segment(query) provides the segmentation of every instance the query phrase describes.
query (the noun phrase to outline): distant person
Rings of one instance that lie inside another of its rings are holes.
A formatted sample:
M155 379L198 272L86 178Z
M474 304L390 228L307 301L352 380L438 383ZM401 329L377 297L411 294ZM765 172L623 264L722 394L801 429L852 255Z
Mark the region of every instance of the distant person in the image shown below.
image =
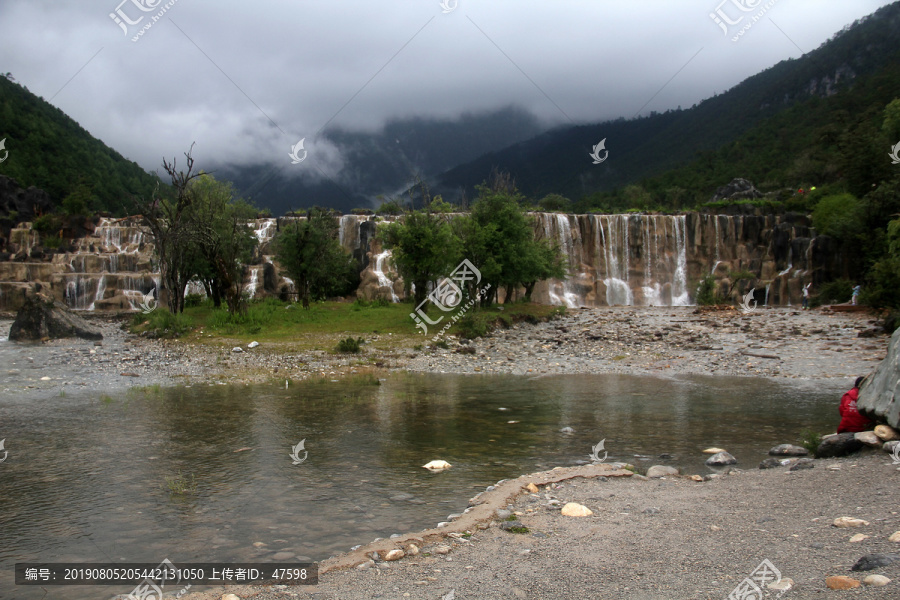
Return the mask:
M839 407L839 412L841 416L841 420L836 433L860 432L868 430L874 426L874 422L869 419L860 413L857 408L857 404L859 392L859 387L864 379L864 377L858 377L856 380L852 389L843 394Z
M809 289L811 285L811 282L806 284L802 289L802 309L809 309L809 300L810 294Z
M860 293L861 289L861 285L856 285L852 290L851 305L856 306L858 303L858 297Z

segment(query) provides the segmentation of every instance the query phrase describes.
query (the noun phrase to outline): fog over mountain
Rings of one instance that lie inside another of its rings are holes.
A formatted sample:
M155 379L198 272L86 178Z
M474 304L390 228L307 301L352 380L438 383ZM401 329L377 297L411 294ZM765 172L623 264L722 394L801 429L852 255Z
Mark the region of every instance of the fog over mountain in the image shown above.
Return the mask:
M72 3L26 0L5 0L0 6L0 48L5 59L0 69L68 114L92 134L148 170L158 170L162 157L180 156L193 142L198 166L234 177L261 206L301 193L297 205L308 203L327 190L351 204L396 191L417 174L435 173L559 125L586 124L692 106L785 59L813 50L844 26L888 3L884 0L837 1L686 0L681 2L580 0L531 2L450 0L309 2L176 0L88 0ZM304 161L293 163L289 154L302 138Z

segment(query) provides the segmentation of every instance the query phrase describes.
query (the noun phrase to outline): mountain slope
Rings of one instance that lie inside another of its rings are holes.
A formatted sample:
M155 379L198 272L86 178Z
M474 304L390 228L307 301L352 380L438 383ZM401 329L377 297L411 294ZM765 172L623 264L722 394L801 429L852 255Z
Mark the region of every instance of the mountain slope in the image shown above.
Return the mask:
M158 179L93 136L60 110L16 83L9 76L0 76L0 139L6 139L5 146L8 156L0 165L0 173L14 179L23 187L35 186L47 191L54 205L58 206L66 196L82 186L86 187L91 196L88 208L94 211L106 211L122 215L132 210L129 200L131 194L149 196L155 187Z
M282 177L279 170L264 166L215 166L217 177L233 181L238 190L257 204L279 214L291 209L316 205L328 206L346 212L357 207L369 207L376 196L383 194L390 195L410 185L418 178L425 179L483 154L537 135L542 129L535 117L518 108L509 107L489 113L465 114L454 120L419 118L397 119L387 122L379 131L371 133L331 129L322 134L339 149L345 167L332 181Z
M799 59L784 61L746 80L725 93L706 100L688 110L678 110L627 121L621 120L592 125L561 128L454 168L437 177L433 185L434 191L454 200L460 189L471 194L474 186L485 180L494 169L510 172L523 193L536 199L554 192L576 198L634 183L691 161L704 152L714 150L736 139L754 125L810 98L830 96L862 77L873 76L900 60L900 48L895 44L900 35L900 3L894 3L841 31L819 48ZM589 155L593 145L605 138L610 157L600 165L593 165Z

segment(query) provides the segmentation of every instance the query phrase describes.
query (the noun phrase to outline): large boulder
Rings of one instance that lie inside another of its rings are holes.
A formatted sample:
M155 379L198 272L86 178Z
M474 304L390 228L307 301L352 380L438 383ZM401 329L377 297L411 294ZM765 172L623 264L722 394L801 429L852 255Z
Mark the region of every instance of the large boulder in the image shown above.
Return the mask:
M828 458L845 456L857 452L863 448L864 444L856 438L854 433L843 433L839 434L833 434L823 438L815 454L817 458Z
M860 412L879 421L883 421L895 429L900 429L900 329L897 329L892 336L887 357L880 363L873 374L869 376L861 386L857 405Z
M17 314L9 332L9 341L35 341L47 338L55 338L76 337L93 340L99 340L103 338L102 333L90 325L81 317L62 304L42 294L35 294L26 298L25 302Z

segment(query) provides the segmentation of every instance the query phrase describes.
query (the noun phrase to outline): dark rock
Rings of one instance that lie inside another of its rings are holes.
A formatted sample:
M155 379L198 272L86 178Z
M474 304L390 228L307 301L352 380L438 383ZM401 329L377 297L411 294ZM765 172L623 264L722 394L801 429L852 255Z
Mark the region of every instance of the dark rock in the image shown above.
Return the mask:
M874 553L862 557L852 566L851 571L866 571L888 566L896 562L900 561L900 554Z
M522 533L527 532L527 527L521 522L517 520L513 521L506 521L502 522L500 526L502 530L506 531L510 531L516 533Z
M800 458L796 463L791 466L789 470L794 471L805 469L810 469L814 468L815 464L813 459L807 458Z
M900 328L892 335L888 353L884 360L879 364L874 373L867 377L861 386L857 405L860 412L871 418L884 422L896 429L900 429L900 397L896 394L896 390L900 389Z
M77 337L85 339L97 340L103 338L102 333L90 325L81 317L60 303L42 294L35 294L26 298L24 305L18 312L9 332L9 340L16 341L35 341L47 338L56 338Z
M776 468L784 465L781 459L773 458L768 458L764 460L759 464L759 469L765 469Z
M712 201L728 200L749 199L761 198L764 195L749 181L742 178L735 178L729 184L717 188Z
M864 444L855 438L854 433L844 433L831 436L823 440L820 444L816 452L816 458L828 458L845 456L857 452L864 447Z
M789 444L781 444L770 449L768 454L772 456L808 456L808 450L802 447Z

